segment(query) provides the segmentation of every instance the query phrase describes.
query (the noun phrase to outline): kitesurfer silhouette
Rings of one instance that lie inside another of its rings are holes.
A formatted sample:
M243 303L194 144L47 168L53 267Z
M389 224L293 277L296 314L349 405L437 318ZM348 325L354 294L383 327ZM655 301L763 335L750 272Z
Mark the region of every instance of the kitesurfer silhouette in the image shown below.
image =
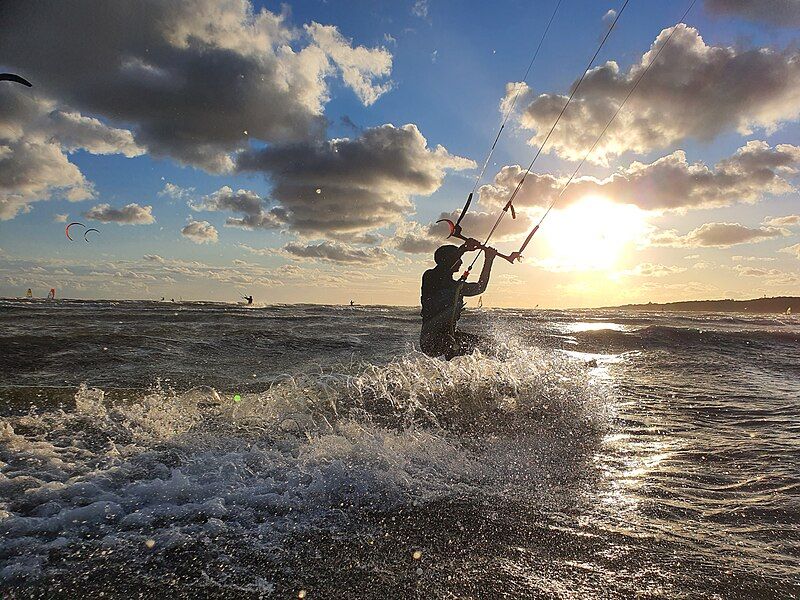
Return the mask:
M460 247L449 245L440 246L434 253L436 267L428 270L423 274L421 291L422 317L422 329L420 339L420 345L423 352L430 356L444 356L448 361L454 357L471 353L476 346L486 345L483 337L456 330L456 325L464 305L463 297L480 295L487 289L492 266L497 251L489 247L484 248L485 259L478 283L468 283L452 279L454 274L460 270L463 253L477 249L482 246L477 240L469 239Z
M252 305L253 303L253 297L252 295L250 296L243 296L243 298L247 301L247 305Z

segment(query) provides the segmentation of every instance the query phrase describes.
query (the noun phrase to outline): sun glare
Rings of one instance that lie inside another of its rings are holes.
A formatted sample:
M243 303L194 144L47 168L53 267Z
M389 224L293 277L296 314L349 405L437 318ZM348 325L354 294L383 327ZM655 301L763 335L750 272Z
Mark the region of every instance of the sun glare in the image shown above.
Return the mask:
M562 210L554 210L549 216L542 229L551 255L545 259L565 269L576 270L601 270L613 268L628 247L647 232L647 224L644 212L631 205L620 205L600 196L589 196Z

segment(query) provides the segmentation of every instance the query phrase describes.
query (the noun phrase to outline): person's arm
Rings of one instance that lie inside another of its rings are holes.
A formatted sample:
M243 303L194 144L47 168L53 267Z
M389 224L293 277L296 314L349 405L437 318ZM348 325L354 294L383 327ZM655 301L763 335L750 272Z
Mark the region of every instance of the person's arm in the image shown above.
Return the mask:
M492 265L498 251L490 247L488 247L484 250L485 258L482 270L478 282L474 283L465 283L462 288L461 295L464 296L472 296L479 295L485 292L489 282Z

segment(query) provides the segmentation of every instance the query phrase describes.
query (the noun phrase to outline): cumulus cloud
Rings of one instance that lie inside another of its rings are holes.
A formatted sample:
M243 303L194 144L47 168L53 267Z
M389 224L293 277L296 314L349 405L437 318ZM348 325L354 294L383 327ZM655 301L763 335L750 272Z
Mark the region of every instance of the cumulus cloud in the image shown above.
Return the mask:
M648 51L626 71L621 71L616 62L610 61L590 71L548 143L547 150L572 161L581 158L611 117L633 84L674 30L672 38L593 153L591 159L602 164L625 151L646 152L671 145L685 138L709 140L726 131L734 129L745 135L758 128L770 133L782 124L800 118L800 55L794 47L780 52L767 48L738 48L707 45L696 29L679 24L661 32ZM531 143L539 146L567 99L565 95L546 93L536 95L527 88L523 98L528 104L518 117L521 127L534 131Z
M166 182L163 189L156 194L160 197L165 197L175 201L189 201L192 197L195 191L195 187L184 188L170 182Z
M190 220L188 224L181 229L181 234L196 244L215 243L218 241L218 233L215 227L207 221L200 221Z
M800 215L785 215L787 216L776 217L772 217L768 218L764 221L764 225L775 227L789 227L800 226Z
M391 83L375 83L375 79L389 76L392 66L392 55L383 48L370 50L362 46L353 47L352 42L344 38L336 27L313 23L304 27L307 33L311 39L332 61L341 73L344 83L353 90L365 106L371 105L382 95L391 89Z
M705 0L705 6L709 13L728 16L736 16L751 20L784 27L795 27L800 26L800 1L796 0Z
M364 130L359 137L288 145L249 150L239 155L237 166L241 172L263 172L274 183L271 197L280 204L270 211L271 215L303 235L333 235L352 232L363 232L394 223L413 210L410 195L428 195L439 189L447 170L459 170L475 167L474 161L452 155L442 146L432 149L414 124L400 127L385 125Z
M53 218L54 222L62 223L66 222L68 218L68 214L55 214Z
M689 163L684 151L676 151L651 163L635 162L604 179L581 177L572 183L559 202L560 207L590 195L600 195L621 203L634 205L644 210L676 210L725 206L738 202L755 203L766 194L781 195L795 190L786 178L796 173L800 167L800 147L782 143L773 147L762 141L750 141L733 155L717 163L713 169L700 162ZM551 175L531 173L526 179L515 201L515 206L546 206L557 196L567 179ZM524 173L522 166L506 166L496 175L493 183L482 186L480 200L486 205L498 207L505 204Z
M105 203L94 206L94 207L83 213L86 218L99 221L106 223L113 222L121 225L126 224L131 225L150 224L156 222L152 214L152 206L142 206L135 203L131 203L121 208L112 208L109 204Z
M0 153L0 220L11 219L21 211L28 212L31 203L56 198L78 201L92 198L94 194L93 186L68 158L68 153L79 149L98 154L139 152L130 145L126 131L107 127L72 113L67 116L56 110L53 102L39 97L19 86L1 86L0 91Z
M202 198L199 202L190 205L193 210L200 211L228 211L241 214L241 217L227 217L225 225L232 227L239 227L245 229L273 229L279 227L285 220L284 211L276 208L271 211L267 209L265 202L256 192L242 189L235 191L228 186L224 186L215 192Z
M757 242L787 235L787 231L779 228L767 227L750 228L737 223L706 223L684 235L680 235L676 230L670 230L654 233L650 238L650 244L656 246L689 247L729 247L734 245Z
M380 247L368 248L356 248L343 243L325 241L318 244L304 245L292 242L284 246L283 250L292 257L312 259L340 263L374 264L387 262L392 257L386 250Z
M228 153L248 146L251 138L274 144L320 137L326 128L322 109L329 99L328 80L338 72L364 103L370 103L387 90L389 84L379 82L391 72L391 55L384 48L370 49L353 45L334 28L313 23L301 32L287 23L287 16L264 9L256 11L249 0L203 0L167 2L156 0L119 0L111 11L104 0L91 0L67 7L59 3L35 1L4 3L3 20L15 24L0 37L0 55L5 65L21 70L36 81L37 90L76 111L130 126L133 138L125 141L158 156L165 156L214 172L225 172L233 166ZM72 112L60 116L66 127L76 125ZM87 130L97 124L80 118L78 124ZM57 40L58 44L43 44L40 40ZM86 44L87 32L91 32L92 44Z
M783 253L794 254L800 260L800 243L782 249L779 251Z

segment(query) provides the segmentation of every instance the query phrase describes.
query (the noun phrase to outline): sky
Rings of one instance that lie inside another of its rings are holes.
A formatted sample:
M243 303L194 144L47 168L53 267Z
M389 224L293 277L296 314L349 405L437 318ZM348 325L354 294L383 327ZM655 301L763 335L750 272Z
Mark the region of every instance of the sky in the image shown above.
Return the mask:
M418 305L420 278L437 246L453 242L437 219L457 217L508 109L515 104L463 224L465 235L483 239L539 149L540 154L515 199L516 219L507 214L490 242L503 252L515 251L552 202L554 206L518 263L496 260L484 306L593 307L632 303L800 294L800 35L800 0L697 0L685 20L680 20L690 1L631 0L610 2L593 0L465 2L438 0L263 2L256 0L118 0L86 0L69 5L33 0L8 0L0 6L0 18L14 27L0 38L0 71L20 74L34 86L0 80L0 297L45 296L51 287L64 298L235 300L252 293L257 303L340 303ZM618 21L546 144L547 134L612 22ZM567 188L563 187L635 84L631 95ZM524 73L540 40L542 46L525 82Z

